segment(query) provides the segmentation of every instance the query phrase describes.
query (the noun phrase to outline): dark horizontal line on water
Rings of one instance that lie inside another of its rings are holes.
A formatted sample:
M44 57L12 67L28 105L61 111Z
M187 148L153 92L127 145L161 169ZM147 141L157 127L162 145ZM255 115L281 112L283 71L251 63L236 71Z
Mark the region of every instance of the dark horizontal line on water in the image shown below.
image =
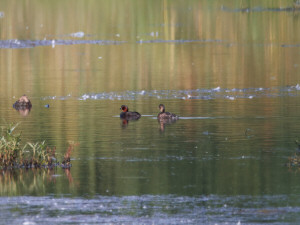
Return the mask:
M221 10L225 12L233 12L231 13L243 12L247 13L254 12L263 12L267 11L274 12L295 12L300 11L300 8L292 7L282 7L270 8L256 7L250 8L252 7L240 8L229 8L225 6L221 6Z
M155 115L140 115L143 117L153 117ZM119 115L113 115L115 116L111 116L114 117L119 118L121 116Z
M300 44L282 44L281 47L290 47L288 48L293 47L300 47Z
M200 119L223 119L226 117L202 117L198 116L200 117L179 117L179 119L187 120ZM143 117L150 117L152 119L157 119L157 116L155 115L140 115ZM119 118L121 116L117 115L115 115L111 117Z
M201 120L218 119L249 119L249 117L226 117L222 116L214 117L195 116L189 117L185 117L179 116L179 119L182 120ZM152 119L157 120L157 115L141 115L142 117L146 117ZM269 117L257 116L252 118L253 119L262 119L273 118L277 118L275 117ZM120 115L115 115L111 117L117 118L120 118Z
M179 117L179 119L187 120L202 119L223 119L226 117Z
M217 40L211 39L194 40L186 40L182 39L178 40L167 40L159 39L156 39L152 40L140 40L135 43L140 43L138 44L146 43L183 43L200 42L225 42L225 40L221 40L215 39Z
M126 176L122 177L117 177L117 179L149 179L149 177L140 177L136 176L136 177L131 176L125 177Z
M202 116L194 117L183 117L179 116L179 119L186 120L195 120L199 119L203 120L204 119L223 119L226 117L200 117ZM153 116L152 119L157 119L157 116Z

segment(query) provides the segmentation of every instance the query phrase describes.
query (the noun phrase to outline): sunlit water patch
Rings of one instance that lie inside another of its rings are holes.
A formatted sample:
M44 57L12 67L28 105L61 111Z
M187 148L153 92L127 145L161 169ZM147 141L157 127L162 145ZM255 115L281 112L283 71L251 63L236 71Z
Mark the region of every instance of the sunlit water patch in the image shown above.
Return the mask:
M125 224L210 224L216 223L243 224L253 223L258 224L274 222L282 224L293 222L299 222L299 218L300 208L294 205L299 203L299 196L235 196L231 197L214 195L193 196L157 195L145 195L141 196L96 196L91 199L81 198L55 198L51 196L39 197L6 197L0 198L0 210L1 208L0 220L8 224L53 224L57 223L64 224L89 224L102 223Z
M178 90L149 90L134 91L112 92L91 93L87 93L82 95L78 97L70 94L66 96L48 96L41 98L44 100L52 99L55 100L65 100L71 98L76 98L79 100L133 100L158 99L181 99L185 100L194 99L208 100L215 99L226 99L231 100L242 99L265 98L272 98L289 96L290 97L294 97L299 96L300 85L298 84L294 86L278 87L273 87L267 88L263 87L253 88L236 88L230 89L218 87L209 89Z

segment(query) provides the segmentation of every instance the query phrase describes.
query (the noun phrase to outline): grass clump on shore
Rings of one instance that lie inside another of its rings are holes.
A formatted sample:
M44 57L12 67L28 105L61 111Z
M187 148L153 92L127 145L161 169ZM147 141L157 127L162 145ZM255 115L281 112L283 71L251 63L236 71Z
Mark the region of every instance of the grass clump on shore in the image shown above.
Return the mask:
M289 168L294 167L300 168L300 142L299 140L295 140L295 142L298 147L297 151L294 154L294 155L288 158L288 163L286 164Z
M71 153L74 149L74 147L78 144L74 143L70 143L67 151L63 157L62 163L58 163L56 156L56 147L51 148L45 145L45 141L33 143L26 143L23 147L21 144L21 133L15 135L14 130L19 125L12 123L1 127L0 150L0 169L26 168L52 168L58 166L65 168L70 168L71 166L70 159Z

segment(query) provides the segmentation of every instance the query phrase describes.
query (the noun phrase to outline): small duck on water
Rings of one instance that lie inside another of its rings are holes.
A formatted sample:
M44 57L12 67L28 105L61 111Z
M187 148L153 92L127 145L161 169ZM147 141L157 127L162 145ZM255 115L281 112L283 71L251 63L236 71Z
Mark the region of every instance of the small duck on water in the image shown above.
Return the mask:
M128 120L136 120L140 118L141 116L141 114L137 112L130 112L128 107L126 105L122 105L120 109L122 110L121 115L120 113L120 118Z
M16 101L13 105L13 106L16 110L31 109L32 105L31 102L25 94L19 98L20 99Z
M159 107L160 112L157 117L159 121L160 120L178 120L179 118L178 116L174 114L169 112L165 112L165 106L162 104L160 104Z

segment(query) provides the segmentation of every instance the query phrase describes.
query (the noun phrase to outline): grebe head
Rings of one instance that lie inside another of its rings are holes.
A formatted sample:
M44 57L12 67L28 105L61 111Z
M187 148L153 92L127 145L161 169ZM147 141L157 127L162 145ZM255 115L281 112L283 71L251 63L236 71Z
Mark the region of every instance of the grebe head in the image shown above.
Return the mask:
M25 102L26 103L30 102L27 96L25 94L21 97L20 97L19 101L21 102Z
M161 113L165 112L165 106L162 104L159 105L160 112L163 112Z
M122 105L120 109L124 112L128 112L128 107L126 105Z

